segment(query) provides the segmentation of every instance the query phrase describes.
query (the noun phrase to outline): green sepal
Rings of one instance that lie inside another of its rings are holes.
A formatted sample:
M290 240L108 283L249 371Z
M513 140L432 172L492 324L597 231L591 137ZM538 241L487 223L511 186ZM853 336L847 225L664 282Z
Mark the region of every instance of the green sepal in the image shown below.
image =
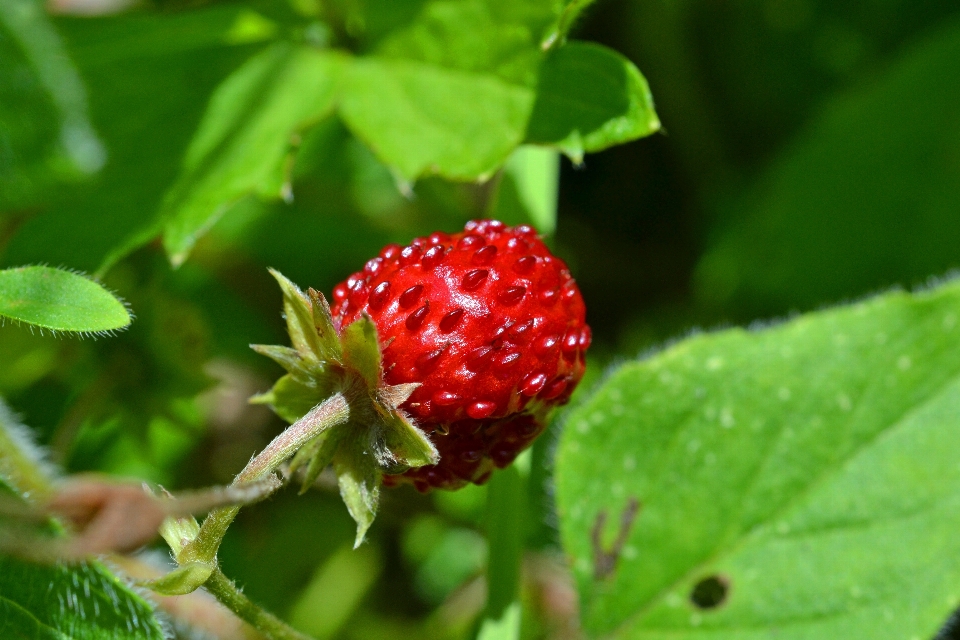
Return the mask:
M343 439L333 458L333 463L338 479L341 495L348 510L357 525L357 529L354 548L359 547L374 519L378 508L382 472L376 460L367 450L367 443L361 434L352 434L353 437Z
M350 420L315 436L301 446L291 459L289 472L294 473L304 469L301 493L312 486L322 471L332 463L338 478L342 497L357 526L356 545L361 543L376 514L383 473L401 473L410 468L436 464L439 460L438 451L424 432L399 408L418 387L419 383L388 385L383 382L382 353L375 324L367 314L337 332L327 300L318 292L309 288L306 294L278 272L271 270L283 290L285 314L293 348L268 345L251 345L253 349L280 364L288 373L279 379L269 392L251 398L251 402L270 405L276 413L293 424L338 391L343 393L350 406Z
M318 388L324 393L335 388L338 379L332 370L340 366L338 364L317 360L312 355L305 358L294 349L277 345L267 345L251 344L251 349L271 359L289 372L290 376L305 387L312 389Z
M421 383L404 383L396 385L383 386L379 389L377 394L381 404L386 406L378 407L378 411L382 413L385 411L395 410L404 402L408 399L417 388L421 386Z
M250 402L254 404L268 404L282 418L291 424L295 422L338 390L336 384L336 379L329 377L314 378L315 386L311 386L299 380L292 374L288 374L281 377L270 391L250 398Z
M267 269L280 285L283 296L283 308L289 336L294 347L302 356L308 357L312 355L319 359L323 359L324 349L313 321L313 311L309 300L303 292L292 282L276 270Z
M376 326L367 314L362 316L343 329L341 338L343 350L344 364L358 373L363 379L369 390L377 390L381 383L381 352L379 347Z
M192 561L161 577L154 580L138 582L139 586L148 588L157 593L164 595L183 595L193 592L206 582L215 569L214 565L196 561Z
M164 519L159 528L160 535L169 546L175 557L191 542L196 538L200 530L200 526L195 517L190 515L186 516L171 516Z
M288 468L288 473L292 475L305 465L308 466L313 458L318 454L324 442L325 442L331 431L327 430L300 448L290 461Z
M250 348L256 352L269 358L285 369L288 373L301 372L307 372L307 367L304 360L299 351L293 348L277 345L272 345L250 344Z
M304 476L300 492L301 495L307 491L313 484L326 467L331 464L341 440L344 434L349 432L351 425L347 424L340 429L336 429L324 436L326 436L318 445L313 456L310 460Z
M401 473L409 468L438 464L440 457L438 451L427 435L400 411L390 411L384 418L371 443L373 451L381 468L388 473Z
M341 344L333 322L331 309L323 294L309 287L308 292L312 305L312 315L315 328L327 352L326 354L328 358L338 361L342 358Z
M344 434L351 430L351 425L347 424L338 429L332 429L325 431L303 447L296 454L290 464L289 472L293 474L306 465L306 468L299 493L303 494L311 487L322 472L332 461L340 440Z

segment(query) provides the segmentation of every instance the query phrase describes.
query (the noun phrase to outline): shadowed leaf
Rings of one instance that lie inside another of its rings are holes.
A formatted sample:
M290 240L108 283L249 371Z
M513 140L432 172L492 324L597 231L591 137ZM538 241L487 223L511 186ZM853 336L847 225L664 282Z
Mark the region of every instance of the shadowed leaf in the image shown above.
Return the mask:
M646 81L637 68L624 56L603 46L581 42L572 42L551 52L541 67L536 92L536 101L526 133L526 142L555 146L578 163L585 153L600 150L654 133L660 129L660 121L654 110L652 97Z

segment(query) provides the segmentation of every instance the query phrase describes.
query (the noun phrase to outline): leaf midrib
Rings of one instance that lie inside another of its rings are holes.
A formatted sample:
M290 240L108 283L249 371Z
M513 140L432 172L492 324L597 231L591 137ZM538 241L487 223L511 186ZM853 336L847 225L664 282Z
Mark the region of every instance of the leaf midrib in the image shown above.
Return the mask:
M34 621L39 628L45 628L59 636L64 640L74 640L74 636L69 636L63 633L59 630L41 621L30 611L17 602L5 596L0 595L0 600L6 603L11 607L23 613L25 617Z

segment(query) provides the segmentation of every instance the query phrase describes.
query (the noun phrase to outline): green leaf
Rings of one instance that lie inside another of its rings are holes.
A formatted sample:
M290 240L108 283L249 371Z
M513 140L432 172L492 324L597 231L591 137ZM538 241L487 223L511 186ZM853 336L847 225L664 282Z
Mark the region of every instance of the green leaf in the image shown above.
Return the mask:
M659 130L660 124L646 80L635 66L621 54L600 45L581 42L572 42L551 52L541 67L536 90L536 101L526 134L526 142L555 146L577 162L582 161L583 153L597 151L651 134Z
M629 62L606 49L577 44L545 55L541 43L564 9L547 2L449 0L426 2L418 15L407 25L385 38L370 57L359 59L347 70L341 114L352 131L407 180L431 173L465 181L489 177L524 139L558 146L579 158L585 150L596 150L650 133L655 120L644 80Z
M65 636L52 627L44 625L33 616L30 612L11 601L0 599L0 617L4 622L4 629L12 629L22 637L40 640L64 640Z
M960 465L956 426L960 420L960 283L954 282L928 293L893 293L848 307L811 314L776 327L754 331L737 329L690 338L651 358L619 367L588 402L570 413L556 459L557 500L564 546L574 561L585 628L594 635L640 639L834 638L876 640L931 637L960 599Z
M369 57L358 59L348 70L340 113L354 134L369 145L379 157L409 180L428 174L439 174L452 179L470 180L491 175L521 141L534 99L532 89L542 54L539 45L543 30L556 18L551 3L528 0L437 0L424 3L422 9L405 25L397 24Z
M492 75L518 85L528 85L535 79L536 67L542 57L540 42L543 34L556 15L553 2L541 0L427 0L408 22L397 21L389 35L374 49L377 57L417 61L432 67L460 71L471 74Z
M547 36L544 42L544 46L549 47L559 42L562 43L564 39L584 10L596 0L564 0L563 7L561 11L555 27Z
M227 45L232 28L242 19L243 7L219 6L180 11L134 11L115 16L59 19L56 25L87 88L90 117L110 156L96 178L71 189L50 190L42 215L30 216L19 228L4 250L5 266L36 263L65 264L100 275L126 254L156 237L162 230L156 218L164 193L177 176L178 166L213 89L250 55L250 48ZM7 88L17 90L8 97L0 97L0 108L30 106L33 118L41 112L21 90L23 84L0 81L0 92ZM0 51L0 59L10 59Z
M280 197L286 179L276 180L293 145L292 136L330 114L335 103L339 58L337 54L279 43L251 59L222 83L214 93L202 122L187 151L180 176L165 197L161 215L165 220L164 245L174 265L182 264L198 238L232 205L251 193Z
M523 133L534 99L532 91L494 75L443 68L415 61L378 58L358 59L347 69L341 115L354 134L369 145L387 163L409 180L432 172L453 179L467 180L490 175L522 141Z
M808 308L897 283L919 282L929 276L957 266L960 226L956 203L960 200L960 171L956 151L960 137L960 113L954 107L960 100L960 23L954 21L908 48L888 66L866 76L865 81L827 101L813 120L741 198L724 206L738 215L715 234L697 269L696 284L700 300L753 315Z
M108 332L126 327L131 321L130 315L122 302L93 280L67 271L39 266L0 270L0 316L55 331L90 333Z
M3 169L0 173L0 209L28 207L49 197L51 188L64 180L74 180L97 172L105 163L106 153L90 122L85 88L58 34L46 15L42 3L31 0L7 0L0 4L0 58L5 62L0 68L0 143L4 150Z
M67 640L162 640L165 636L149 604L101 565L95 562L71 565L42 566L7 557L0 557L0 616L4 637Z

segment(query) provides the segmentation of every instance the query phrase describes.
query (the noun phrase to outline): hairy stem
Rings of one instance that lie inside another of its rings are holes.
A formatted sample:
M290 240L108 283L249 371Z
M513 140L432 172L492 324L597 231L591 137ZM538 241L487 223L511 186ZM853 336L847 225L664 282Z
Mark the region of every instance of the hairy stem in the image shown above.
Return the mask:
M343 393L336 393L313 409L279 435L236 476L233 486L261 481L273 473L302 446L329 428L346 422L350 413L349 404ZM195 540L185 547L178 560L181 564L190 561L212 563L225 533L239 511L239 506L217 508L206 517Z
M0 477L7 478L15 490L34 501L43 501L52 494L52 484L39 463L26 452L30 445L19 436L23 427L15 423L12 413L0 400Z
M299 632L249 600L219 569L215 569L204 586L219 601L233 612L240 618L250 624L270 640L312 640L309 636Z

